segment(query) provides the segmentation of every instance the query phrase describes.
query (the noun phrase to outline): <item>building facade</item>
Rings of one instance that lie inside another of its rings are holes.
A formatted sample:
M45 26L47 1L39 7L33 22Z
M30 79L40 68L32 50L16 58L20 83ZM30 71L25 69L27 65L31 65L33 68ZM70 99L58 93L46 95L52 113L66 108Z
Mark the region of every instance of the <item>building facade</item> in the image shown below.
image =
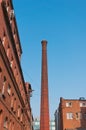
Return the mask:
M30 99L31 91L32 91L31 86L29 83L25 83L21 67L20 62L22 51L18 33L16 21L14 13L13 5L11 0L0 0L0 130L32 130L32 115L30 103Z
M55 130L55 121L54 120L50 120L50 130Z
M71 99L65 99L61 98L60 101L59 107L55 114L56 124L58 124L58 126L56 130L86 130L86 100L84 98L76 99L78 100L73 99L75 100Z
M40 130L40 119L39 118L35 118L33 124L34 130ZM54 120L50 120L50 124L49 122L50 126L50 130L55 130L55 121Z
M34 118L33 125L34 130L40 130L40 119L38 118Z
M57 108L54 115L55 117L55 130L59 130L58 127L59 129L58 122L58 117L59 119L58 114L58 110Z

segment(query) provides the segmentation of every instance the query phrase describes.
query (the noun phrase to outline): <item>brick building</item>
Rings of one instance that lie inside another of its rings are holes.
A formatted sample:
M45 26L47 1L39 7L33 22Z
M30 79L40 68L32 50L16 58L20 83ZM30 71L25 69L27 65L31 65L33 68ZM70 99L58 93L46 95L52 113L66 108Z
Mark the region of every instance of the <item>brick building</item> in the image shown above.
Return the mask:
M16 21L14 13L13 5L11 0L0 0L0 130L32 130L32 115L30 103L30 96L32 91L31 86L29 83L25 83L23 76L21 67L20 62L22 51L18 33Z
M55 119L56 125L59 125L55 127L58 128L55 130L86 130L86 100L84 98L76 99L78 100L72 99L65 99L61 98L60 101L59 107L57 111L56 109L55 115Z

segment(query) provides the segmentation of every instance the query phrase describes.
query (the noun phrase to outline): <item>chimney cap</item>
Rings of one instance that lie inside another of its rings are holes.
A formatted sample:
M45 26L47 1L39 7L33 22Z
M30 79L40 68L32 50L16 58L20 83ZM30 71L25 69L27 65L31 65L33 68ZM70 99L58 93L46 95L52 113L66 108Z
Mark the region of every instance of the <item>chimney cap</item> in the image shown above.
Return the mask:
M45 43L47 44L48 43L47 40L42 40L41 42L42 44Z

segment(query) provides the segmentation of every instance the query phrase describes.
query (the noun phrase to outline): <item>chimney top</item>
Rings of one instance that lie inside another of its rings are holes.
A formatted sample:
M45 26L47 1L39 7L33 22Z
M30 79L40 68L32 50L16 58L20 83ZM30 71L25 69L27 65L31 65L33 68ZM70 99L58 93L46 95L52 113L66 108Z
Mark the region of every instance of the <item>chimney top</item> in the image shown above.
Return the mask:
M45 43L47 44L47 40L42 40L41 42L42 44Z

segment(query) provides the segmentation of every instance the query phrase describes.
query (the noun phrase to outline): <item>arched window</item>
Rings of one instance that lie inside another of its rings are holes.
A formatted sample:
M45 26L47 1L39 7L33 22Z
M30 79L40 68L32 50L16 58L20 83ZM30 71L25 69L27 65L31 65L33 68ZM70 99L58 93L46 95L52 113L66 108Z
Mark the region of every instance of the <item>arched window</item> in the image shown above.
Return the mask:
M12 93L11 104L11 109L13 112L14 100L14 93Z
M18 119L20 119L21 111L20 106L18 106Z
M11 58L11 50L9 46L7 49L7 56L10 62Z
M11 22L12 24L12 21L14 17L14 10L10 10L9 13L10 24Z
M14 73L15 78L17 74L17 69L15 64Z
M10 8L9 4L8 0L6 5L7 13L9 10L9 6Z
M7 92L10 97L11 94L11 87L9 83L8 85Z
M22 124L23 122L23 110L21 110L21 115L20 120Z
M14 27L14 31L13 34L15 40L16 37L16 29Z
M9 47L8 39L7 39L6 35L4 35L2 41L2 43L5 49L6 54L7 52L7 50Z
M14 113L16 113L16 98L14 98Z
M21 55L19 50L18 53L19 61L21 59Z
M2 90L2 94L5 99L5 94L4 96L5 92L6 82L6 77L4 75L3 85Z
M4 129L4 130L8 130L8 120L7 116L4 120L4 127L3 125Z
M5 44L6 36L5 32L4 30L3 37L2 44L4 45Z
M14 59L13 61L13 56L11 54L10 66L13 67L13 63Z

